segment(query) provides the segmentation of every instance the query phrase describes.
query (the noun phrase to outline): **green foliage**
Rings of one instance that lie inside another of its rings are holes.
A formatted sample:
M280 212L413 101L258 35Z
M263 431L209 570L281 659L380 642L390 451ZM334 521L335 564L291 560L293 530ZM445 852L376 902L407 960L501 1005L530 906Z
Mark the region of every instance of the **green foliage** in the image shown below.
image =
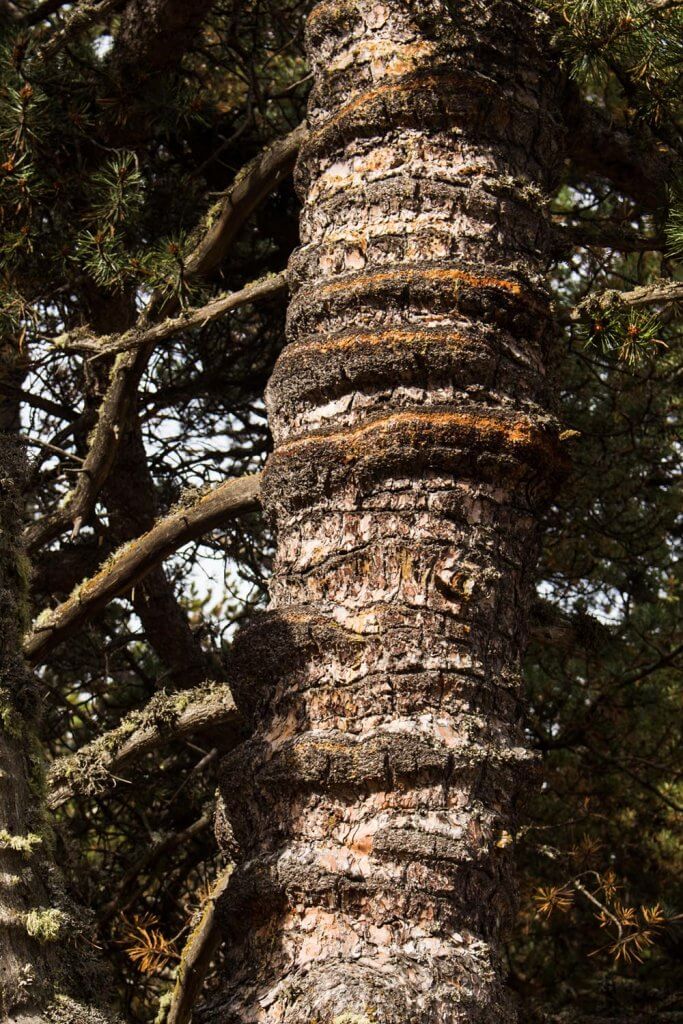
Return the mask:
M573 75L589 89L602 89L614 78L629 104L633 104L638 117L646 117L657 123L673 115L680 104L681 70L683 66L683 11L678 3L651 3L646 0L567 0L560 3L555 0L546 0L545 6L558 17L557 39Z
M646 1008L656 1022L678 1012L676 959L683 903L680 816L683 794L680 771L681 633L680 523L680 378L682 367L680 319L671 305L655 313L625 307L618 294L676 270L664 254L576 249L556 269L555 295L564 311L581 306L586 316L571 322L558 368L563 426L572 431L573 472L548 517L540 588L544 601L526 666L530 700L529 735L543 757L543 788L533 800L529 825L515 838L523 879L522 920L511 945L514 976L533 1021L569 1022L593 1017L629 1021ZM651 230L650 215L593 183L584 190L564 189L556 202L557 215L576 224L629 223L640 235ZM629 344L629 326L639 332Z
M656 344L665 347L665 343L657 336L662 332L658 316L635 310L626 310L622 307L600 310L598 314L586 328L586 345L596 345L603 354L610 355L614 354L631 366L652 355Z
M668 254L674 259L679 261L683 260L683 186L679 186L671 192L669 213L666 228L666 232L669 249Z

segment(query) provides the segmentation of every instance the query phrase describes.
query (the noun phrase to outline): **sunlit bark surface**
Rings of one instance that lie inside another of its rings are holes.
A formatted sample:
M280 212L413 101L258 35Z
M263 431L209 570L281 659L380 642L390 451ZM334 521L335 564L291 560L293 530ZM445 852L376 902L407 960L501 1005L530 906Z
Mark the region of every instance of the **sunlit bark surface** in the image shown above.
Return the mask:
M237 701L255 724L255 738L226 762L221 796L243 858L221 907L231 972L208 1020L297 1024L494 1024L515 1019L497 947L515 900L508 841L530 760L520 730L520 665L537 543L537 516L560 464L555 425L548 412L544 370L551 329L542 276L550 234L543 195L553 181L558 159L554 71L547 66L525 3L337 0L316 5L308 22L308 49L315 76L308 138L298 166L302 244L290 262L289 340L268 387L268 409L276 447L264 475L263 500L279 531L270 612L238 640L234 671Z

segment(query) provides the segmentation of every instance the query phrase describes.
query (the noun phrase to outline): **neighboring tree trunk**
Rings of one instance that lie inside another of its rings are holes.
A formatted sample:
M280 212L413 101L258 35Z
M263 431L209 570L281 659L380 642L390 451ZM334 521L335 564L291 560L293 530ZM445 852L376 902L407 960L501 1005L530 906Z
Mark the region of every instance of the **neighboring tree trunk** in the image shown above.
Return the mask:
M287 1024L494 1024L515 1019L499 954L500 931L510 920L515 894L508 845L530 759L520 731L521 659L538 542L537 515L561 466L556 426L547 412L544 364L552 330L542 276L550 240L544 193L555 181L561 136L554 118L558 77L544 57L538 29L525 3L428 0L337 0L318 4L308 22L308 51L315 75L309 137L299 162L302 246L290 263L289 340L269 386L268 402L275 447L264 475L263 496L279 532L269 614L238 641L233 677L239 705L254 721L255 738L228 759L221 795L243 856L222 906L229 970L222 996L204 1018L229 1024L263 1021Z
M28 604L29 567L20 543L23 520L21 485L25 477L25 456L15 432L17 411L0 400L0 888L0 1020L32 1022L49 1019L57 1024L97 1024L104 1019L95 1011L95 992L103 996L107 993L94 956L94 946L87 932L87 917L71 903L54 862L54 839L46 820L43 778L43 754L35 732L38 697L35 684L21 656L22 635L30 624Z
M187 614L180 604L162 565L151 571L133 590L131 602L141 621L148 642L160 660L168 677L163 684L179 688L188 688L210 679L222 679L224 670L218 657L203 649L201 639L192 631ZM110 534L115 546L139 537L153 527L159 514L155 499L154 482L149 470L137 414L121 443L108 480L103 489L103 498L110 517Z
M204 650L200 638L193 633L186 613L179 603L163 565L151 571L142 582L133 589L131 602L142 624L147 640L165 669L164 681L176 688L188 688L206 680L222 678L223 670L218 657ZM153 479L148 466L137 408L130 415L101 495L109 517L109 539L114 548L128 541L134 541L153 527L158 515ZM129 296L95 296L91 297L91 317L94 328L101 333L123 332L134 323L135 308ZM109 383L112 366L109 360L102 360L91 373L89 385L89 398L94 408L103 401Z

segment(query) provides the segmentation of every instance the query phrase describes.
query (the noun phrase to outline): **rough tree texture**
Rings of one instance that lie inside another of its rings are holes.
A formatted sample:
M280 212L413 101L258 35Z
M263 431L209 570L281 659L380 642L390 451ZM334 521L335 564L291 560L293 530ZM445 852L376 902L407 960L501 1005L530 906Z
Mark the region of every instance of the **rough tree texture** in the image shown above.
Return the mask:
M543 193L553 184L559 156L555 73L547 65L525 3L427 0L336 0L316 5L308 22L308 49L315 76L308 138L298 165L302 245L290 262L289 342L269 384L268 407L276 447L264 475L262 496L279 534L269 613L237 642L236 701L255 724L255 738L226 761L223 802L243 857L222 904L231 975L208 1019L233 1024L262 1021L290 1024L494 1024L515 1018L497 950L501 929L509 922L514 893L506 834L514 830L515 805L530 763L519 729L520 663L537 546L537 513L561 464L555 424L547 411L544 367L551 328L542 277L549 236Z
M15 434L3 431L16 419L0 401L0 628L0 1020L31 1024L49 1020L57 1024L104 1024L105 1019L95 1008L94 993L104 994L107 980L98 974L92 939L86 934L87 916L70 901L54 861L53 837L45 822L42 751L35 733L35 719L38 700L35 684L21 657L22 634L29 624L28 593L29 566L21 545L23 514L21 487L26 469L24 454Z
M132 75L137 78L147 78L175 67L179 59L187 49L189 40L195 35L215 0L131 0L124 9L114 51L114 62L121 75Z
M24 719L35 702L30 679L21 660L22 629L27 623L27 594L28 572L19 548L19 532L22 521L19 487L24 474L24 458L13 434L1 433L0 438L0 528L2 532L0 552L0 623L2 648L0 654L1 716L0 739L0 883L2 887L2 919L0 923L0 1015L2 1019L28 1001L31 979L48 971L49 950L42 947L27 933L27 914L46 898L42 880L34 874L42 837L35 831L36 821L31 809L37 798L31 792L30 781L40 769L31 759L31 751L25 747Z

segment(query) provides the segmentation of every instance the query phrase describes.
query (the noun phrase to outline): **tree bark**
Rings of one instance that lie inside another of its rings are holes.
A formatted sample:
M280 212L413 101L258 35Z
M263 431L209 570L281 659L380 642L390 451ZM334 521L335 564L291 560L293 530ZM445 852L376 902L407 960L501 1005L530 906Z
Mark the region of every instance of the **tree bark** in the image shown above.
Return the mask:
M538 544L538 514L564 464L548 403L545 365L553 332L542 275L551 237L544 194L556 181L562 135L555 117L560 78L546 59L530 6L515 0L446 2L442 0L350 0L317 4L308 21L307 46L315 77L308 135L298 164L302 244L290 262L289 340L269 385L267 401L275 445L262 480L262 498L279 531L269 613L237 640L231 673L238 705L254 724L253 739L225 760L221 793L242 857L220 906L230 973L204 1019L229 1024L434 1024L511 1022L516 1014L505 984L498 943L515 904L509 845L530 761L520 727L520 668Z
M28 565L21 541L22 513L21 484L26 470L23 450L15 434L4 432L0 434L0 885L3 894L0 907L0 1020L36 1024L43 1020L67 1024L103 1024L106 1019L95 1008L108 985L93 954L94 944L86 932L91 925L86 914L69 899L54 859L54 840L46 818L42 752L35 729L38 700L35 683L21 658L22 631L28 626ZM0 409L0 421L7 422Z
M112 55L112 64L121 76L132 76L139 81L174 70L196 35L215 0L194 0L190 3L185 0L130 0L124 10Z
M196 685L204 680L222 678L222 666L215 652L204 649L200 639L192 630L187 614L180 604L163 565L151 569L131 592L131 603L142 624L147 640L159 659L174 687L185 688ZM125 436L121 439L116 458L102 495L110 517L110 533L116 545L135 541L153 528L158 513L154 486L142 440L139 421L136 414Z

